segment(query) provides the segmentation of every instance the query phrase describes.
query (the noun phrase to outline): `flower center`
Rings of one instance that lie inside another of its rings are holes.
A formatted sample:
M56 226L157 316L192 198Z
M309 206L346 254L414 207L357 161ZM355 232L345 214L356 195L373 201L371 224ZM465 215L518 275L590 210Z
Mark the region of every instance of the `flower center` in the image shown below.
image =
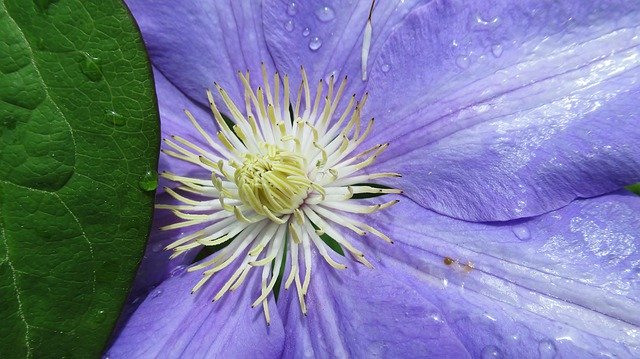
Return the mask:
M267 216L279 216L291 213L301 205L312 188L306 173L305 159L300 155L267 143L261 144L265 154L258 154L248 153L244 155L242 164L235 163L231 164L236 169L234 177L235 183L238 189L239 196L243 203L251 207L256 213Z
M252 270L261 270L260 294L251 306L262 305L266 321L270 322L268 300L280 278L285 289L295 286L301 311L306 314L306 297L311 279L313 257L318 256L335 269L346 269L347 256L368 267L372 267L361 248L367 244L358 237L372 235L391 243L391 239L361 218L367 214L385 209L399 201L381 202L379 196L385 194L400 194L401 190L371 185L377 178L398 177L398 173L378 172L363 172L389 144L382 144L363 150L358 150L373 127L373 119L362 125L361 114L367 95L359 102L350 96L348 103L341 102L346 83L346 77L336 89L333 76L326 84L321 80L313 94L305 70L301 69L302 81L295 100L291 99L288 76L281 77L276 73L271 82L263 65L262 72L263 86L254 91L250 84L249 73L239 75L245 91L242 112L222 87L215 85L231 119L224 119L210 91L206 93L218 128L217 142L186 109L185 113L207 146L203 146L194 140L176 136L166 139L162 153L205 169L211 173L211 178L191 177L165 172L160 175L178 184L173 188L164 188L179 204L158 204L156 208L171 210L180 221L160 228L170 230L199 226L196 230L182 232L166 249L174 251L172 258L203 246L214 246L219 249L209 257L192 265L188 271L202 271L203 277L192 290L197 291L213 276L226 269L222 286L214 296L214 301L241 286ZM342 249L336 252L328 243L327 236Z

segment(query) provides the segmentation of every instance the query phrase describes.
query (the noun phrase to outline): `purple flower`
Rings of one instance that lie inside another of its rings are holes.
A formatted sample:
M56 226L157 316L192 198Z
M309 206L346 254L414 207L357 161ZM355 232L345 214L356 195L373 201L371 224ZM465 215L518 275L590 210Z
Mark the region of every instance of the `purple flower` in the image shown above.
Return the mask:
M132 292L131 314L108 351L109 357L526 357L640 357L640 198L620 189L640 179L640 105L640 4L632 1L378 1L371 14L370 48L366 43L371 3L362 1L265 1L149 2L127 1L141 28L154 68L165 150L158 167L165 172L151 239ZM343 256L332 250L320 236L324 231L342 246ZM202 246L228 245L205 258L195 258ZM282 281L277 302L274 293L280 268ZM383 188L360 186L362 182L384 184ZM229 128L219 111L237 125ZM170 261L165 246L179 255ZM368 119L375 117L375 123L367 133ZM383 196L359 198L361 193Z

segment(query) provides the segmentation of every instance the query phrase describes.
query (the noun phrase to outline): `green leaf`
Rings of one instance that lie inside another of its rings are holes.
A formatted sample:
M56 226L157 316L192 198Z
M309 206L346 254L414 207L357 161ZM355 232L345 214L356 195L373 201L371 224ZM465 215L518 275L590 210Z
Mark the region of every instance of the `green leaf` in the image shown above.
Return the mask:
M158 143L158 122L150 70L139 34L129 14L120 1L40 0L1 0L0 6L0 155L0 358L56 358L67 357L90 358L100 356L123 304L146 242L152 211Z
M638 195L640 195L640 183L636 183L636 184L625 187L630 191L633 192Z

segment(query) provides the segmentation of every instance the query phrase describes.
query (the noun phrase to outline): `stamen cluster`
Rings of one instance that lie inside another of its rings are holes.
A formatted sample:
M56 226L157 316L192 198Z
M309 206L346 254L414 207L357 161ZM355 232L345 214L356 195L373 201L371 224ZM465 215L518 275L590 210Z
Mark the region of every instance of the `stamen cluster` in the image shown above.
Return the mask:
M289 78L274 74L271 84L263 65L262 72L263 88L251 89L249 72L238 74L244 88L244 110L240 110L223 88L215 85L227 108L233 123L228 123L219 110L211 92L206 91L218 130L216 142L202 127L189 111L185 110L186 116L208 145L206 149L178 135L166 140L165 154L202 167L212 173L211 178L193 178L165 172L161 175L177 183L177 189L166 189L180 204L159 204L158 208L171 210L181 220L162 228L166 230L197 226L201 228L181 237L167 247L176 256L198 247L226 245L208 258L190 267L189 271L203 270L203 277L192 290L196 291L215 274L228 267L235 268L213 299L217 300L243 283L252 269L262 269L261 293L252 306L262 304L267 324L270 320L268 297L273 290L284 262L289 267L283 284L286 289L295 283L302 312L306 313L305 297L311 278L312 250L317 252L332 268L343 269L347 267L333 257L338 256L321 236L328 235L355 260L369 267L370 263L351 237L344 234L343 228L362 236L369 233L391 242L387 236L360 220L358 215L375 212L393 205L398 201L369 205L360 205L353 195L377 195L402 191L366 184L377 178L400 176L396 173L363 173L362 169L371 164L389 144L382 144L353 154L371 131L374 119L362 127L361 114L367 95L358 103L353 95L339 116L335 115L346 85L346 77L336 89L333 76L327 83L319 81L313 98L305 70L301 69L302 81L295 102L290 100Z

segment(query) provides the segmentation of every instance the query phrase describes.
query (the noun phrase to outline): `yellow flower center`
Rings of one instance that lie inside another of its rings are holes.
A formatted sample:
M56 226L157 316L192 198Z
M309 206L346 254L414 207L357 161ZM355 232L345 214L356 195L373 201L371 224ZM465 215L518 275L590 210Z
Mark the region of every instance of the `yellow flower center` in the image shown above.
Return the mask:
M264 154L256 154L250 153L243 155L243 160L241 164L236 163L232 164L236 169L234 177L235 183L238 189L239 196L243 203L250 206L256 213L267 216L280 216L286 214L290 214L301 205L312 188L311 182L308 178L304 158L298 154L265 143L261 146L264 150Z

